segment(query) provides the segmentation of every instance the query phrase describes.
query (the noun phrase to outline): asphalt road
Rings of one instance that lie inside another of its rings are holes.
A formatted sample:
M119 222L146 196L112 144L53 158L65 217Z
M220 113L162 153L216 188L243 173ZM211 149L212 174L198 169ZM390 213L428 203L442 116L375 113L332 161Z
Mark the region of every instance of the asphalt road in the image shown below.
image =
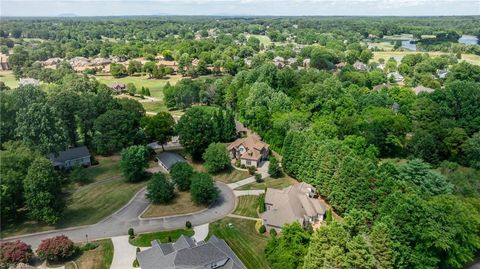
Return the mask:
M98 223L92 225L49 231L38 233L6 238L1 241L9 241L19 239L31 245L34 250L40 244L41 240L62 234L67 236L75 242L85 241L88 234L88 240L93 240L107 238L124 235L127 235L129 228L134 228L136 233L141 233L164 230L168 230L184 228L187 220L195 226L211 222L217 220L226 216L234 211L236 198L232 190L225 184L217 182L217 185L221 193L219 199L207 209L199 212L186 215L172 216L150 219L140 219L139 217L148 205L149 201L145 198L146 188L139 191L129 203L120 210Z

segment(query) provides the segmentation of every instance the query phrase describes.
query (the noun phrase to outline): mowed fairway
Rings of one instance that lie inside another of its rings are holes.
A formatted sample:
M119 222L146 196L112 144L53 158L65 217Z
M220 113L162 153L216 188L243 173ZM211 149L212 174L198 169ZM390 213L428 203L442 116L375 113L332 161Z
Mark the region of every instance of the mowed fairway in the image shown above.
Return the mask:
M436 52L425 52L405 51L380 51L376 52L373 52L374 55L372 60L378 62L379 59L382 58L386 60L393 57L393 58L400 59L409 54L426 53L427 53L432 57L437 57L441 55L449 55L452 53ZM467 62L472 63L470 64L480 65L480 57L479 55L467 54L462 54L462 60L464 60Z
M15 88L18 86L18 82L15 78L12 71L0 71L0 81L4 82L6 86L10 87L11 88Z
M238 202L237 207L234 212L234 214L248 217L257 218L258 218L257 209L256 211L258 204L258 196L248 195L250 196L242 196L238 197Z
M209 236L214 235L225 240L246 267L250 269L269 268L269 266L264 253L264 250L268 240L268 237L257 233L255 229L255 221L251 220L232 218L225 218L210 224ZM232 224L230 228L229 224Z

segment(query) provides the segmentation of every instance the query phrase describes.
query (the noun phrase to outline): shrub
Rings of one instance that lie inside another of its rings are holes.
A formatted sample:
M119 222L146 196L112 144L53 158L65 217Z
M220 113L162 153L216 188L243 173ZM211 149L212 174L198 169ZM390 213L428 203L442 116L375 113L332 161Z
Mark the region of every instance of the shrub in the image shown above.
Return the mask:
M277 236L277 232L273 227L269 232L271 237L276 237Z
M193 168L186 162L178 162L172 166L170 173L171 178L174 184L177 186L178 190L183 191L187 191L190 189L191 179L192 175L193 177L194 172Z
M329 208L326 213L326 216L325 220L327 223L331 223L333 221L332 210L333 209Z
M146 195L149 200L154 203L166 204L172 201L175 197L174 189L174 185L166 178L164 174L158 173L153 175L149 182L147 186L147 193Z
M262 177L260 173L255 173L255 177L254 175L255 179L255 181L258 183L263 182L263 181Z
M235 166L237 167L241 167L241 162L238 158L235 162Z
M135 269L136 268L140 266L137 258L133 261L132 265Z
M75 253L75 247L73 242L65 235L60 235L62 236L58 236L48 239L42 240L36 252L39 257L51 261L56 261L63 260L71 256Z
M74 182L81 184L85 184L90 182L91 180L83 167L79 166L75 166L71 172L70 175L70 179Z
M133 228L129 228L128 230L128 234L131 240L132 239L133 239L135 235L134 230Z
M254 175L256 171L257 170L255 166L248 166L248 171L250 175Z
M241 163L240 168L245 169L246 169L246 167L243 163L242 165Z
M261 234L264 234L266 232L266 228L265 225L261 225L259 229L258 228L258 232Z
M216 173L226 169L230 167L230 159L228 151L225 145L221 143L211 143L206 150L202 156L205 161L204 165L209 173Z
M258 199L258 205L259 213L262 213L266 211L265 202L265 194L261 194Z
M131 146L125 149L120 153L122 158L120 164L120 168L127 181L131 182L135 182L141 179L144 174L144 170L148 165L147 160L148 162L149 150L144 146Z
M15 265L19 263L27 263L32 255L32 251L31 246L19 240L15 241L0 243L0 255L1 259L0 260L2 264L7 265Z
M186 228L190 229L192 226L191 222L190 221L186 221L186 226L185 224Z
M81 249L81 251L87 251L92 250L98 247L100 245L97 243L90 242L88 243L87 243L79 249Z
M199 204L209 204L218 198L219 194L219 191L210 175L205 173L195 173L193 177L192 176L192 181L190 189L192 201Z

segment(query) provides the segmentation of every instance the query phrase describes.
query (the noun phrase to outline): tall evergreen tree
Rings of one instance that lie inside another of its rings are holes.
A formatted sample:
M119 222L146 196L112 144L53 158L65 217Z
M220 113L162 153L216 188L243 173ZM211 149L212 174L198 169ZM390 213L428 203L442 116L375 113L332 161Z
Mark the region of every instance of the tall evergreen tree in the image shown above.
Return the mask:
M227 110L223 127L223 141L228 142L233 141L236 137L235 118L233 113L231 110Z

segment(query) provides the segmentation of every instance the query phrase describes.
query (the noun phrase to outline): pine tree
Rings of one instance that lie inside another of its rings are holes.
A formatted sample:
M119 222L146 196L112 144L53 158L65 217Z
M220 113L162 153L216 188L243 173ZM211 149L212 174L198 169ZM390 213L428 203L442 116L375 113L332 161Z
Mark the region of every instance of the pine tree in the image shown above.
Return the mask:
M233 141L236 137L235 120L233 112L231 110L227 110L224 124L223 129L224 127L223 136L223 140L226 142Z
M221 142L228 142L224 139L226 138L224 134L224 123L225 125L224 113L222 109L219 109L214 115L214 119L216 131L216 141Z
M394 261L394 257L392 247L392 242L388 228L386 224L379 222L380 223L375 223L369 236L373 255L375 259L375 267L379 269L388 269L393 268Z
M145 93L146 96L151 96L151 94L149 88L146 88Z

